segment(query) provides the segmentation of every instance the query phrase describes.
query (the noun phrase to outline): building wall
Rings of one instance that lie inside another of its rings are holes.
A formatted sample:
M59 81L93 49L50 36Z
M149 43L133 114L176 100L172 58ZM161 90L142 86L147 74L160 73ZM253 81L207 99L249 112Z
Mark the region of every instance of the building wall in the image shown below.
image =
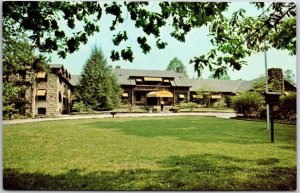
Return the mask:
M39 100L37 95L36 97L36 107L35 111L38 116L39 107L40 108L46 108L46 116L53 116L58 114L59 113L57 109L58 101L58 94L57 96L58 91L57 89L58 77L54 74L49 73L48 75L47 73L47 81L44 82L37 79L37 84L36 86L37 90L41 89L45 89L46 91L46 100Z
M48 73L45 79L36 78L37 74L29 71L26 71L26 78L22 75L17 74L10 77L10 81L15 81L19 84L25 85L26 89L24 95L20 96L18 101L16 105L20 108L20 112L31 114L35 116L55 116L63 113L69 113L71 106L71 98L72 92L69 84L65 82L69 80L63 80L60 76L54 73ZM46 90L46 97L42 100L38 100L40 99L37 95L37 90ZM41 107L46 109L46 114L39 114L39 108L41 111ZM61 94L61 100L59 99Z

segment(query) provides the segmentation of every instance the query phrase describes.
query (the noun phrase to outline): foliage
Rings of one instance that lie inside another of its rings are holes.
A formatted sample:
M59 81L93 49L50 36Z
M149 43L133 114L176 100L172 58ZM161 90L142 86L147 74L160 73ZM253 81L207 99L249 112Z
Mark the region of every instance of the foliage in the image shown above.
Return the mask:
M230 19L221 14L211 22L209 27L211 42L214 48L204 55L197 57L190 61L194 66L198 73L201 74L204 68L207 67L214 72L214 77L220 77L227 72L228 68L239 70L246 64L245 58L255 53L267 50L272 47L277 49L288 50L291 55L296 55L296 3L282 3L272 2L266 7L267 3L254 3L258 10L262 10L262 14L256 17L246 15L246 10L242 9L237 10L232 15Z
M151 50L151 46L148 41L147 37L151 36L155 38L157 48L162 49L167 46L167 42L163 41L161 36L161 32L166 25L172 27L172 32L170 32L170 36L181 42L185 42L185 36L193 29L208 25L212 44L215 48L209 51L206 55L196 56L190 61L194 66L195 70L200 74L205 66L214 72L214 77L219 77L226 73L228 68L232 68L236 70L240 70L242 66L246 65L244 58L254 53L272 48L288 50L292 55L296 55L296 4L289 2L283 3L273 2L269 4L258 2L252 4L259 10L265 10L258 17L247 16L245 9L236 10L229 19L224 16L224 13L227 9L230 3L224 2L184 2L158 2L159 8L152 11L152 5L148 2L109 2L105 3L91 2L48 2L44 1L32 2L21 2L7 1L3 3L3 19L9 18L15 21L19 25L14 25L14 30L23 30L30 34L30 38L41 52L49 52L56 51L63 59L68 53L72 53L79 49L80 44L86 44L89 37L100 30L99 22L103 12L113 16L114 18L110 27L110 31L118 31L112 38L114 45L119 47L121 42L125 42L129 39L126 30L117 30L118 25L123 24L128 18L135 23L135 27L140 29L144 32L136 40L145 55ZM131 47L125 44L126 48L119 50L112 50L111 55L111 60L116 61L121 59L131 61L134 59Z
M224 119L214 117L192 116L171 116L167 117L136 117L50 121L12 125L4 125L3 132L3 183L4 189L39 190L125 190L136 191L165 190L228 191L272 191L295 190L297 182L297 127L288 125L276 124L275 144L269 143L269 132L264 131L265 123L261 122Z
M124 23L126 15L130 15L130 19L134 22L136 27L142 29L145 34L137 38L137 42L140 46L144 53L148 53L152 47L147 43L146 36L154 35L156 41L156 45L159 49L163 49L168 44L160 38L160 31L162 27L166 26L168 20L171 19L173 30L170 35L180 41L184 42L186 34L194 27L199 27L206 24L216 17L216 13L220 13L227 8L227 3L196 3L192 2L186 3L170 2L159 2L160 12L149 11L149 2L111 2L107 3L89 2L5 2L3 5L3 17L12 19L19 24L15 27L33 34L30 37L37 46L40 51L47 52L57 51L60 56L65 58L68 53L72 53L79 49L80 44L86 44L89 37L100 30L99 21L104 11L107 14L114 16L110 30L115 31L118 25ZM124 60L133 61L133 53L130 46L119 51L113 50L110 58L114 61L120 59L120 55ZM126 31L119 31L113 38L113 43L117 46L123 41L129 40ZM77 30L79 25L83 30Z
M247 117L253 116L257 116L258 110L260 106L264 103L264 98L259 93L255 92L245 92L238 95L231 97L232 104L234 109L237 113L241 114Z
M258 79L253 82L251 90L253 90L261 94L262 95L265 93L266 89L266 77L262 77Z
M226 74L223 74L223 75L219 77L215 77L214 74L212 74L207 78L209 79L213 79L226 80L230 80L230 76Z
M283 78L284 76L284 80L285 80L291 83L291 84L295 84L296 83L295 76L295 75L292 70L288 69L289 70L284 71Z
M188 76L187 71L185 66L181 60L176 57L174 57L170 62L168 65L166 70L169 71L175 71L183 73L187 78Z
M112 73L112 69L108 65L106 60L100 48L94 47L90 56L88 60L83 68L83 71L81 75L80 85L81 85L78 91L77 96L79 100L83 101L84 104L90 107L94 110L108 110L112 109L116 107L120 104L120 99L122 91L120 86L117 82L116 77Z
M32 46L27 39L25 34L17 31L13 31L12 28L14 28L15 23L12 20L4 18L3 21L3 47L2 64L3 86L2 105L2 110L4 117L12 117L13 114L18 113L18 111L15 107L15 105L18 101L18 95L25 92L26 86L15 83L14 77L21 71L27 71L25 72L31 74L34 72L41 70L48 72L49 68L45 61L45 59L42 55L34 56L34 51Z
M226 108L227 106L227 105L224 98L222 98L220 99L214 103L214 107L217 108Z
M272 68L268 69L268 90L271 92L279 92L283 93L284 91L284 82L282 70L281 68Z
M13 114L17 113L17 109L15 107L15 103L16 103L18 98L18 94L24 92L25 88L24 86L18 86L13 83L7 82L3 82L2 99L2 110L4 117L11 118Z
M281 95L280 100L279 111L279 115L280 113L281 118L288 119L296 119L297 101L296 92L292 92L287 95Z
M91 110L91 108L83 103L81 100L80 102L76 102L73 104L72 109L78 112L86 112Z
M199 106L197 103L193 102L180 102L179 105L180 108L183 109L190 109L191 111L195 108L198 108Z
M207 91L205 90L208 90L204 87L205 88L202 88L196 91L197 95L201 95L203 97L201 101L202 103L200 104L205 105L205 107L210 107L210 101L212 93L213 92Z

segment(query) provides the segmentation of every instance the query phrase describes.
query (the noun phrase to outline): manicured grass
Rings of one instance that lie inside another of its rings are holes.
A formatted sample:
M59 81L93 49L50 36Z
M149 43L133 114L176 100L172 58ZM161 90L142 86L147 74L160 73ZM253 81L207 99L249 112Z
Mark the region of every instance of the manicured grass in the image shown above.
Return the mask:
M185 117L122 118L110 118L104 119L56 121L4 126L3 133L3 158L4 189L63 190L296 190L296 126L275 124L275 144L270 144L269 133L265 128L265 123L223 119L211 117L187 116Z

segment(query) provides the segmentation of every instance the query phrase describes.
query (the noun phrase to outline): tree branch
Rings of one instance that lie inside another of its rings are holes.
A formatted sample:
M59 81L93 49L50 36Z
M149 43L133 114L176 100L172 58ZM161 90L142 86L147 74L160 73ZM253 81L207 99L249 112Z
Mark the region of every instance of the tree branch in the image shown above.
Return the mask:
M254 32L245 38L245 40L240 43L241 44L237 45L235 49L236 49L247 41L253 36L257 33L264 27L269 23L266 21L270 21L272 19L270 18L263 23L265 24L255 30L255 32ZM269 28L268 32L278 24L284 17L287 13L296 7L296 5L293 6L286 11L277 21L274 25L272 25L270 29ZM275 11L271 14L273 14L277 11Z

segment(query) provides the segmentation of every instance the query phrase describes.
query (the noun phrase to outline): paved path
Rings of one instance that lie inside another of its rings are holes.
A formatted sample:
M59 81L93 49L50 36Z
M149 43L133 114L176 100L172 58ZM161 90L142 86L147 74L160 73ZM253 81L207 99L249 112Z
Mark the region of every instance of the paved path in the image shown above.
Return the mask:
M118 113L114 116L117 117L150 117L171 116L188 116L192 115L205 116L213 116L222 118L226 118L235 117L237 113L228 113L208 112L186 113L182 112L176 113L169 112L167 113ZM5 125L19 124L23 123L36 122L49 121L62 120L83 119L87 119L108 118L112 118L112 114L94 114L92 115L63 115L53 118L43 118L29 119L9 120L4 120L3 123Z

